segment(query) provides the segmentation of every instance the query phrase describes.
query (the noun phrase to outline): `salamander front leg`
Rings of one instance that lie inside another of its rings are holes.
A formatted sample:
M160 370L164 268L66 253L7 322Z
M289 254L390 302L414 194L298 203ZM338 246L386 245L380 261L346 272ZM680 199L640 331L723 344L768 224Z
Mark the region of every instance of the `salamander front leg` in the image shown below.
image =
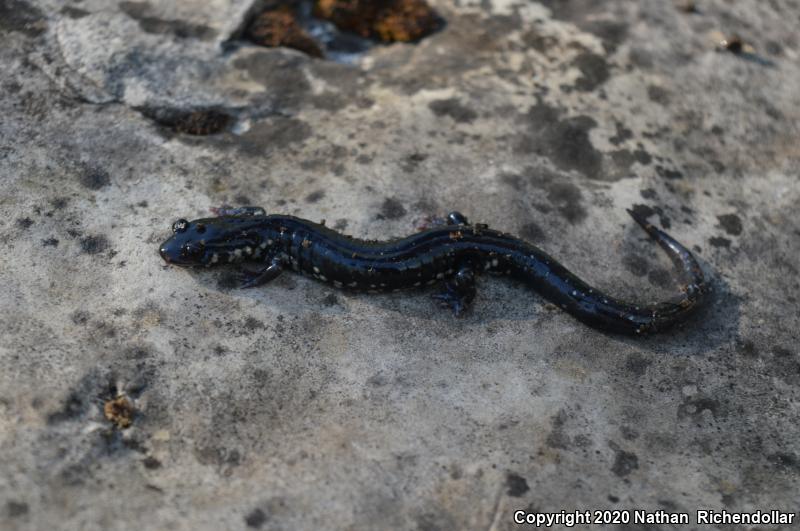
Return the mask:
M439 301L441 306L445 308L450 307L456 316L460 316L465 310L467 310L474 299L476 294L476 276L471 266L462 266L454 276L453 278L445 282L442 291L433 295L433 298Z
M420 231L428 229L448 225L469 225L469 221L464 215L457 211L452 211L443 217L437 216L425 216L416 227Z
M241 289L256 287L264 284L277 278L283 271L283 263L281 259L276 257L272 260L268 266L257 272L243 272L243 282L240 286Z

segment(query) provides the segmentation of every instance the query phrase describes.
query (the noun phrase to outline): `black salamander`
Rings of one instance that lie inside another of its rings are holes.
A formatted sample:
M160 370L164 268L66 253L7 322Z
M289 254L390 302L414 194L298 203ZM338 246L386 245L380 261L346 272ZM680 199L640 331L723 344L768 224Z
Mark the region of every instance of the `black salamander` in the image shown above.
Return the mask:
M340 288L371 292L388 292L440 284L442 289L433 297L458 315L468 308L476 293L476 277L485 271L506 274L522 282L584 323L606 331L633 335L659 332L683 320L700 305L709 289L697 261L689 250L634 212L627 211L669 255L684 278L680 295L668 301L649 305L637 305L614 298L589 285L540 249L516 237L493 230L482 224L471 224L458 212L450 213L444 223L404 238L386 241L370 241L352 238L317 223L286 215L268 215L259 207L223 208L217 210L218 217L188 221L181 219L173 224L173 235L160 246L160 254L167 263L182 266L210 266L229 263L254 262L264 264L258 272L244 272L243 288L258 286L276 278L287 269L302 273Z

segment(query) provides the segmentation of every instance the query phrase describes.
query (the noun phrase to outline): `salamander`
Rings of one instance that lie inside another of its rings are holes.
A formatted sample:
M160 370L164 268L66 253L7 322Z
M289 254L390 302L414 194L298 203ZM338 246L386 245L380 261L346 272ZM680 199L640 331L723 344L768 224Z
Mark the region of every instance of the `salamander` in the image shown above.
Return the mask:
M634 335L660 332L685 319L702 303L709 288L698 262L689 250L634 211L627 212L670 257L683 278L680 296L655 304L637 304L617 299L586 283L541 249L519 238L490 228L483 224L472 224L459 212L451 212L444 222L403 238L383 241L370 241L347 236L318 223L287 215L269 215L260 207L222 208L216 211L217 216L189 221L182 218L173 224L171 237L160 246L160 254L168 264L193 267L249 262L261 264L254 273L243 269L241 288L263 285L290 269L343 289L371 292L388 292L438 285L439 289L433 296L442 306L451 308L456 315L462 314L475 298L477 277L484 273L506 274L523 283L585 324L608 332Z

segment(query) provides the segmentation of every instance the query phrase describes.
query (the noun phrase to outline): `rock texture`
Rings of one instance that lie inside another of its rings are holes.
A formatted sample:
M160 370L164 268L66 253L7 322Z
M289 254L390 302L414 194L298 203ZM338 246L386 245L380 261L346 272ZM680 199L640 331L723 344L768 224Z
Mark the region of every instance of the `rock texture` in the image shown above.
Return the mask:
M432 2L447 26L416 44L376 45L343 63L314 59L294 50L260 48L236 39L255 4L241 1L0 0L0 241L0 528L5 529L512 529L513 510L551 511L598 508L796 510L800 465L798 316L800 72L796 0L698 1L695 13L663 0L509 2L505 0ZM623 211L635 206L697 251L714 280L715 297L696 322L662 337L629 340L592 331L510 281L484 278L474 311L460 320L434 306L425 292L387 296L350 295L290 274L259 290L234 290L231 271L189 272L165 267L156 253L174 218L207 215L211 206L246 203L318 220L360 237L380 238L408 233L423 216L459 209L476 221L523 235L602 288L644 302L672 292L669 264ZM716 43L735 32L751 47L736 55Z

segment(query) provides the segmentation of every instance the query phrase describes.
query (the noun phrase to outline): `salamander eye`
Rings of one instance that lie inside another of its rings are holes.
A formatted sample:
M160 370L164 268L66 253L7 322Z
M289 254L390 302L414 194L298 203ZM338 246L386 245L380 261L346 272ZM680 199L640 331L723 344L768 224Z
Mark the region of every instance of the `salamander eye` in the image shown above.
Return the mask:
M198 223L195 228L197 233L201 234L205 233L206 229L206 226Z
M172 227L173 233L183 233L188 229L189 223L186 219L179 219L174 223Z

